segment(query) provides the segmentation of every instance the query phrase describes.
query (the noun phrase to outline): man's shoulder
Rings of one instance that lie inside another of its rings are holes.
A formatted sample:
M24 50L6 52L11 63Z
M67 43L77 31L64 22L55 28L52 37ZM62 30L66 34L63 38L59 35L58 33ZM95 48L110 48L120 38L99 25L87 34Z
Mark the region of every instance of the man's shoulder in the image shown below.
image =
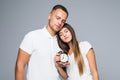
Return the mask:
M41 32L42 34L43 28L39 28L41 29L36 29L28 32L25 36L32 36L32 37L39 34L40 36Z
M44 28L39 28L41 29L36 29L28 32L27 34L34 34L42 32Z

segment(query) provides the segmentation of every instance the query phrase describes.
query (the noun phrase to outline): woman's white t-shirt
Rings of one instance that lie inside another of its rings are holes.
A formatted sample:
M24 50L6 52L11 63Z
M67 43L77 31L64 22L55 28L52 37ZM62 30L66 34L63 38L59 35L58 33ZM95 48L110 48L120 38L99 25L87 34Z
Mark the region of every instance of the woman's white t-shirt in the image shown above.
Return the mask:
M81 41L79 47L84 60L85 66L85 71L83 75L81 76L80 77L79 72L77 64L74 59L74 53L70 55L69 54L69 59L70 65L67 66L67 71L69 78L68 76L68 80L92 80L92 78L91 74L90 69L86 55L91 48L92 48L91 44L87 41L83 41L82 43Z

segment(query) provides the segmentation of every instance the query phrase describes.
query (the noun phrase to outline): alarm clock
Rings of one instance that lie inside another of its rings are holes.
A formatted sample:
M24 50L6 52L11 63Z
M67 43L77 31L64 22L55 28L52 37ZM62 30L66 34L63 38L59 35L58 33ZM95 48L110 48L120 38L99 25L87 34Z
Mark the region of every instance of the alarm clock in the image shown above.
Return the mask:
M61 51L57 52L60 53L60 61L63 62L67 62L68 60L68 54L65 52Z

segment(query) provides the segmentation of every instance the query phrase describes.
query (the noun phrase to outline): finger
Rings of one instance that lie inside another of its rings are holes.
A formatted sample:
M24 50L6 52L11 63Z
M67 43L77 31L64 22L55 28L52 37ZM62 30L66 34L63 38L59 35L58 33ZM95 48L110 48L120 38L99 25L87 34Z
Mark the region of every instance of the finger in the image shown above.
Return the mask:
M59 52L58 54L57 52L56 56L60 56Z
M70 61L69 63L68 61L64 64L69 65L70 65Z
M60 67L66 67L66 63L61 62L57 62Z

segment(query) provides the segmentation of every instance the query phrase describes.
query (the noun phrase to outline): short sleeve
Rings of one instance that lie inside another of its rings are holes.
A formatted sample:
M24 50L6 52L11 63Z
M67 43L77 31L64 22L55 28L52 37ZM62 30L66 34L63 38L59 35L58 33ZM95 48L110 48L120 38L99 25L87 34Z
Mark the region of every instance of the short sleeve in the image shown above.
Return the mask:
M34 33L30 32L29 33L25 35L20 45L20 49L21 49L28 53L29 54L31 54L33 50L33 34Z
M88 41L84 41L80 43L82 44L80 46L82 54L86 55L88 52L92 47L92 46Z

